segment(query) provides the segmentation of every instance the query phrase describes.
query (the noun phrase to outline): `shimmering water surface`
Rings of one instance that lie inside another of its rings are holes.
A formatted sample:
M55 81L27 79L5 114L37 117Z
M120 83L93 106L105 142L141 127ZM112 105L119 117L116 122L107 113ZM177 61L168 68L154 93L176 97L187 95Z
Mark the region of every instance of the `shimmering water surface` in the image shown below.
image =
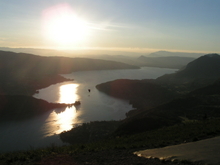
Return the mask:
M69 130L79 124L86 122L98 120L119 120L125 118L125 113L133 108L128 103L128 101L114 98L98 91L95 87L97 84L118 79L145 79L156 78L162 75L175 72L175 69L155 68L145 67L140 69L120 70L90 71L82 71L64 75L64 77L74 79L74 81L70 81L49 86L50 87L39 90L39 93L34 95L35 98L43 99L49 102L66 103L73 103L79 100L82 105L69 107L61 109L55 109L40 116L35 117L35 118L20 122L9 122L0 124L1 137L0 138L0 151L9 151L33 148L38 147L47 146L51 144L61 145L63 144L60 140L58 134L64 131ZM92 90L89 93L88 89Z

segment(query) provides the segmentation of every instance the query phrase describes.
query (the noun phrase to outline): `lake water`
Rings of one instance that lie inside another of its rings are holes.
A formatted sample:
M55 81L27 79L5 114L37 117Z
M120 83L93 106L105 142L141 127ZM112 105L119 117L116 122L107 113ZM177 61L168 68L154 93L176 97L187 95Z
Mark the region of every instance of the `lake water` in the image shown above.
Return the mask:
M40 116L20 122L8 122L0 124L0 130L1 134L0 139L0 151L2 152L28 149L48 146L53 144L60 145L64 145L59 138L58 134L63 131L68 130L84 122L87 122L99 120L117 120L124 119L126 112L132 109L131 105L129 105L128 101L114 98L98 91L95 87L97 84L118 79L154 79L162 75L175 72L175 69L158 68L144 67L140 69L118 70L90 71L83 71L62 75L63 77L74 79L74 81L70 81L49 86L50 87L39 90L39 93L34 95L34 97L43 99L49 102L66 103L72 103L78 100L82 103L77 107L72 107L64 109L54 109ZM88 89L92 90L89 93Z

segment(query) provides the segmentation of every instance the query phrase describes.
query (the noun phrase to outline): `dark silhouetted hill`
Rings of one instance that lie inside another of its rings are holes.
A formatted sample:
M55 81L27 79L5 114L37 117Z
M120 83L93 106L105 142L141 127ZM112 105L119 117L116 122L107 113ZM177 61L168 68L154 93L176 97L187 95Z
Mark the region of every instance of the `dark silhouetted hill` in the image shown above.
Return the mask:
M172 85L186 85L190 90L205 86L210 84L214 82L218 79L220 78L220 55L216 54L209 54L200 57L197 59L191 62L183 69L173 74L168 74L160 77L156 79L157 82Z
M55 108L64 108L68 106L68 104L50 103L41 99L37 99L30 96L18 95L0 95L0 119L1 121L10 120L19 120L28 119L37 115L42 114L46 112Z
M219 77L220 75L220 55L216 54L210 54L203 56L191 62L187 65L185 69L177 73L178 76L193 78L204 78L215 77Z
M46 87L52 84L64 81L69 81L63 77L58 74L70 73L76 71L96 70L119 69L138 69L138 67L118 62L109 61L92 59L80 58L58 57L46 57L28 54L22 53L16 53L10 52L0 51L0 80L1 78L0 87L0 94L33 94L37 88L38 89Z
M116 80L100 84L96 86L98 90L114 97L130 100L131 104L135 107L141 108L145 107L153 107L169 101L178 96L176 93L169 90L155 83L153 83L143 80L138 80L118 79L120 80Z
M132 134L156 129L177 124L180 124L184 122L191 122L201 120L206 120L220 117L220 85L219 81L212 85L202 88L196 90L182 97L174 99L168 103L163 104L158 106L151 109L147 109L140 111L136 111L139 112L135 114L126 118L115 133L119 135L124 134Z
M189 57L180 57L176 56L160 57L152 57L140 56L137 60L141 62L143 66L155 67L170 68L180 69L187 65L190 62L194 60L195 60L195 58Z
M192 95L210 95L214 96L216 95L220 95L220 79L218 80L212 84L201 88L195 90L189 93Z

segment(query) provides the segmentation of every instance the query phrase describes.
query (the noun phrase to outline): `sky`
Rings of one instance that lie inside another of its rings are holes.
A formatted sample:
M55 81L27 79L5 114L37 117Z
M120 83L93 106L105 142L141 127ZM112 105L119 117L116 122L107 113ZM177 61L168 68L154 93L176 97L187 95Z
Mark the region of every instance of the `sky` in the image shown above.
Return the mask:
M45 0L9 0L0 0L0 47L44 48L59 49L91 49L114 50L142 52L162 50L186 52L193 52L220 53L220 0Z

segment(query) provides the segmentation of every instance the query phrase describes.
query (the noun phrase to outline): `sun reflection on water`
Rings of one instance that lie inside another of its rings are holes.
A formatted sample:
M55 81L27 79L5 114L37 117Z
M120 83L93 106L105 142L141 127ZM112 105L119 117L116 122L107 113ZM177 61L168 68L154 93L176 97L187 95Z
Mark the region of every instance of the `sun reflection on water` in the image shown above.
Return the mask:
M59 102L62 103L75 103L73 102L77 101L78 97L77 93L77 89L79 85L77 84L68 84L60 86L60 89L59 93L60 97Z
M49 136L50 136L54 134L58 134L64 131L71 130L69 129L73 128L73 125L79 123L78 119L77 121L77 117L79 114L79 112L77 111L75 106L71 106L73 107L68 107L64 109L55 109L50 115L47 120L47 122L49 126L49 129L50 133L46 135ZM68 104L73 103L76 101L78 101L77 89L79 85L77 84L68 84L60 86L59 93L60 98L59 99L59 103L66 103Z

